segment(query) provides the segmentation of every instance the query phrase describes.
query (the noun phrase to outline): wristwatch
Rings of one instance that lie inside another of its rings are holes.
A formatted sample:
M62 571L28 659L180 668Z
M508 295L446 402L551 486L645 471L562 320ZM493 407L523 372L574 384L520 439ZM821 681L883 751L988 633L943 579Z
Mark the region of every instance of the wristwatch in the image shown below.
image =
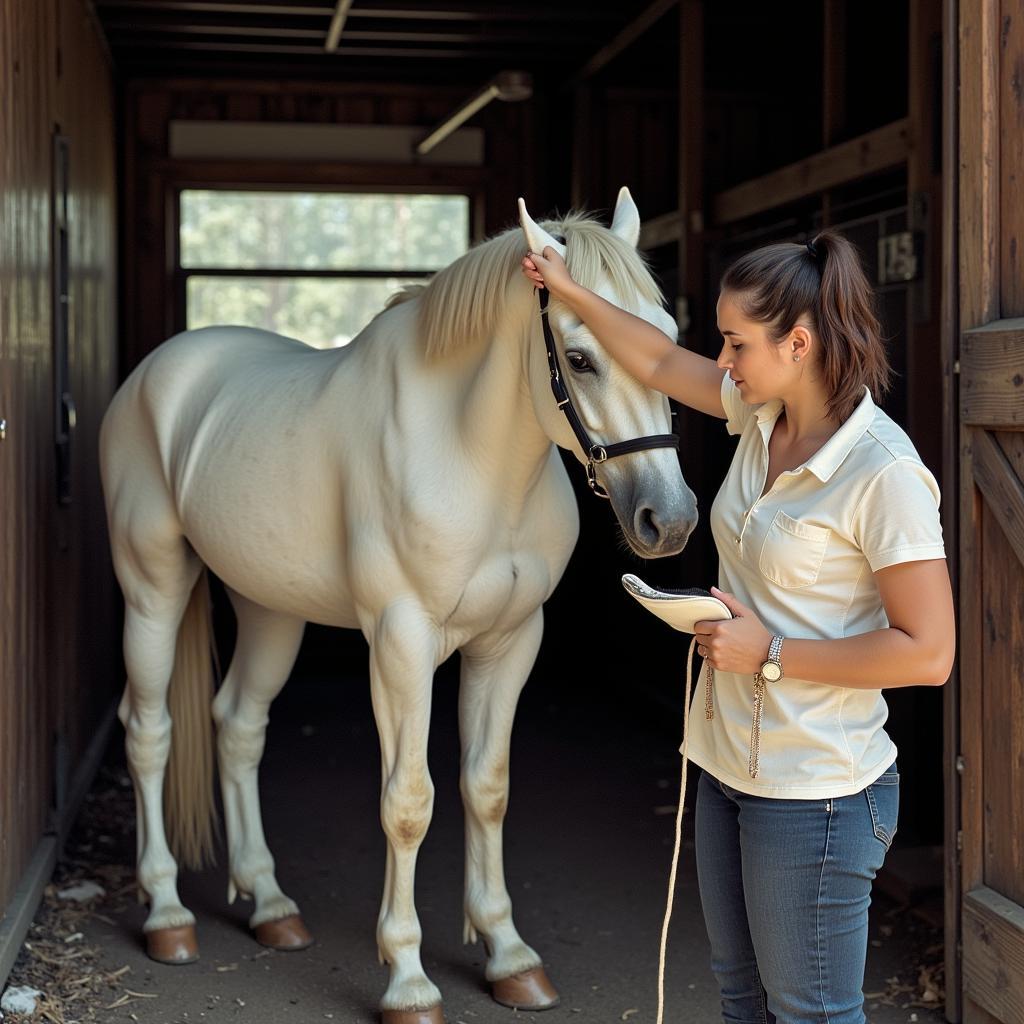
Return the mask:
M781 662L781 651L784 640L782 636L774 635L769 646L767 658L761 666L760 674L766 682L778 682L783 676L783 670Z

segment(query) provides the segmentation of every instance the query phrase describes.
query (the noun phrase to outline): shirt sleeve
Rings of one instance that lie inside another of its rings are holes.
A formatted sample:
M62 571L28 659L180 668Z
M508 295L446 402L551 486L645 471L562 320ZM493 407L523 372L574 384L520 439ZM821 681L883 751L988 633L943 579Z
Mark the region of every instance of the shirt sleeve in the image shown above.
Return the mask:
M939 514L940 491L932 473L920 462L913 459L898 459L884 468L871 480L854 516L853 527L854 536L874 572L892 565L914 561L945 558L945 550Z
M726 370L723 377L721 388L721 398L726 417L726 430L731 435L741 434L746 426L755 416L757 407L744 403L740 395L739 390Z

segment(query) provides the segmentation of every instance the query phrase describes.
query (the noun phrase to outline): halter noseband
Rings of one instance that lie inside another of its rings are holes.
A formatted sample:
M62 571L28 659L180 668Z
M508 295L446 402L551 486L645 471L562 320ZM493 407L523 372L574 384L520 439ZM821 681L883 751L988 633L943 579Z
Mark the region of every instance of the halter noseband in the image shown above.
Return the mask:
M610 497L597 480L595 466L611 458L644 450L667 447L679 448L679 435L674 433L647 436L611 444L598 444L593 442L574 407L561 373L553 336L548 317L548 290L542 286L538 292L542 327L549 365L551 389L557 405L565 415L574 434L588 460L586 468L587 480L592 491L598 496L606 499Z

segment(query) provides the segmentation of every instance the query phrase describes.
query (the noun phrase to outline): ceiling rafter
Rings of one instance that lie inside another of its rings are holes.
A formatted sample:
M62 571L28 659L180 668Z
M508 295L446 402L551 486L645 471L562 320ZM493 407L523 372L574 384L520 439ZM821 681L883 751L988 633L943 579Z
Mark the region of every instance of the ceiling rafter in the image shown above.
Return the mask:
M651 0L622 0L614 5L597 5L591 0L520 0L514 5L501 0L91 0L108 40L116 65L129 76L164 74L179 61L183 70L214 76L232 71L245 56L267 58L260 72L273 77L295 76L299 60L309 60L308 72L318 76L333 68L342 80L396 80L435 75L441 61L448 61L443 77L470 80L509 67L546 74L556 72L556 64L577 69L609 46L620 46L623 32L636 34L636 18L651 6ZM654 0L654 7L672 0Z

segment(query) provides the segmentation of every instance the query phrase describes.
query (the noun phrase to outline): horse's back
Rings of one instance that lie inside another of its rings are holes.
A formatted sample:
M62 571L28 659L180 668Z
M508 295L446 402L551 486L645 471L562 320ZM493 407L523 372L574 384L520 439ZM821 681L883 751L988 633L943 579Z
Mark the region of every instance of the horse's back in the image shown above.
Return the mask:
M210 394L221 388L234 375L247 368L251 371L261 365L280 364L305 357L318 351L299 341L259 329L236 326L215 326L182 332L162 343L137 366L123 384L110 408L114 411L119 403L140 402L157 416L163 411L174 415L179 402L192 401L200 394Z
M119 448L127 446L137 450L140 433L156 443L164 465L170 455L169 446L198 429L202 420L229 391L242 384L243 378L262 378L265 383L288 374L290 367L323 354L299 341L254 328L231 326L215 326L183 332L162 343L134 369L115 395L105 417L101 444L107 457L115 457Z
M231 417L231 406L241 403L237 396L232 402L230 394L243 395L248 391L256 402L259 396L244 381L262 378L265 384L288 373L290 367L320 353L298 341L249 327L219 326L183 332L165 341L142 360L119 388L105 413L100 436L101 467L108 506L112 506L116 495L128 492L165 490L174 502L175 484L199 437L216 421Z

